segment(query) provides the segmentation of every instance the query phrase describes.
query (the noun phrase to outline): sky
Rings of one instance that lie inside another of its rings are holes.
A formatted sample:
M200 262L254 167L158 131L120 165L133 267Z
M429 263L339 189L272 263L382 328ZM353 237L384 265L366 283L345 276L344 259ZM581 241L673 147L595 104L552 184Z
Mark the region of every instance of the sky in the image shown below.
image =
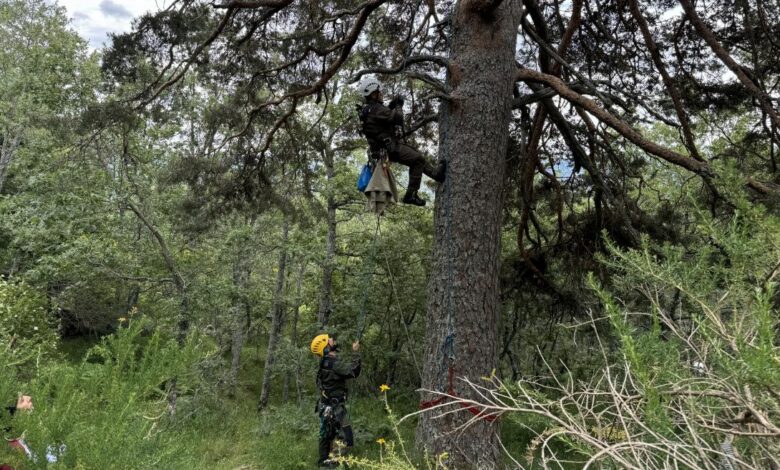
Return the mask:
M72 22L72 26L82 37L88 41L91 48L98 49L108 42L108 33L121 33L130 31L132 19L148 11L156 11L170 3L171 0L57 0L57 4L66 8L68 16Z

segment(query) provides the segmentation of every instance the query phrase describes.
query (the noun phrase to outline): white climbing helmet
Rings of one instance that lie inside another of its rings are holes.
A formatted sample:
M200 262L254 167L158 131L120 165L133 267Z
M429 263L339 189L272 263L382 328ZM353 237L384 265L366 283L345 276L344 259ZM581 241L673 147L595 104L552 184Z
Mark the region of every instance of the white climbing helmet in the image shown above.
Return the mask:
M380 90L381 86L380 82L374 77L367 76L362 78L358 84L358 91L363 95L361 96L367 97L377 90Z

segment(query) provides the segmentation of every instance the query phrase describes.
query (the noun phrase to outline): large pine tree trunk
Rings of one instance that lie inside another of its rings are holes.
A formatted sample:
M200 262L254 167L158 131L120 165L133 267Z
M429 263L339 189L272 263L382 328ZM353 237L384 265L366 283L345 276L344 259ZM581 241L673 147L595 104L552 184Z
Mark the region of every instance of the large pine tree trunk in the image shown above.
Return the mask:
M282 245L280 251L276 283L271 312L271 326L269 329L269 336L266 359L261 388L261 394L258 409L263 409L267 407L273 370L276 358L276 353L283 325L284 317L284 298L283 300L285 274L287 262L287 247L289 236L289 221L285 219L283 229Z
M435 238L433 252L433 267L429 286L423 388L445 392L449 389L448 368L453 367L454 377L467 377L477 382L495 367L498 353L500 233L503 199L502 193L515 69L516 32L520 13L519 1L462 0L455 7L448 79L451 101L443 101L440 128L440 156L448 159L448 179L439 189L435 214ZM436 411L423 414L418 425L417 442L435 456L446 451L450 457L449 468L497 469L500 458L497 432L499 423L479 419L464 431L455 431L474 417L467 409L438 418ZM453 383L455 394L465 397L475 396L462 382L456 379ZM444 347L451 333L453 338L453 361ZM429 401L434 396L426 395L422 398Z

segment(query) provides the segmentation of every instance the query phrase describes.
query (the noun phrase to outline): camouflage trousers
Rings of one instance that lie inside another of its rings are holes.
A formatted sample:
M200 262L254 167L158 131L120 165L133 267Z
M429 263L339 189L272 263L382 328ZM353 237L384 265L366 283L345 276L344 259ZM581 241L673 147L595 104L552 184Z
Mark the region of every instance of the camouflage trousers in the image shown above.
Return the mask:
M436 167L429 163L423 154L416 149L404 143L396 142L391 145L388 150L390 161L407 166L409 170L407 193L414 193L420 188L423 174L428 176L437 181L443 181L444 172L442 166Z
M329 403L323 397L318 406L318 412L320 419L319 444L319 463L323 463L329 458L334 440L339 437L343 440L346 446L346 451L350 450L354 444L353 439L353 434L348 412L344 401L337 402L334 400Z

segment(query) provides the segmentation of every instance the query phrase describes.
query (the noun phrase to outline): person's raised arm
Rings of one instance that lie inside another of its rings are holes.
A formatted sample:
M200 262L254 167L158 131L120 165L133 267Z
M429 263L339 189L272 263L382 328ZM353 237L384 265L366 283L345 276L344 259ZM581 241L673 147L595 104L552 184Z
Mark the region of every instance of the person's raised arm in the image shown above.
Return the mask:
M403 113L402 106L395 106L393 110L379 103L372 106L369 116L379 122L389 124L401 124L403 121Z

